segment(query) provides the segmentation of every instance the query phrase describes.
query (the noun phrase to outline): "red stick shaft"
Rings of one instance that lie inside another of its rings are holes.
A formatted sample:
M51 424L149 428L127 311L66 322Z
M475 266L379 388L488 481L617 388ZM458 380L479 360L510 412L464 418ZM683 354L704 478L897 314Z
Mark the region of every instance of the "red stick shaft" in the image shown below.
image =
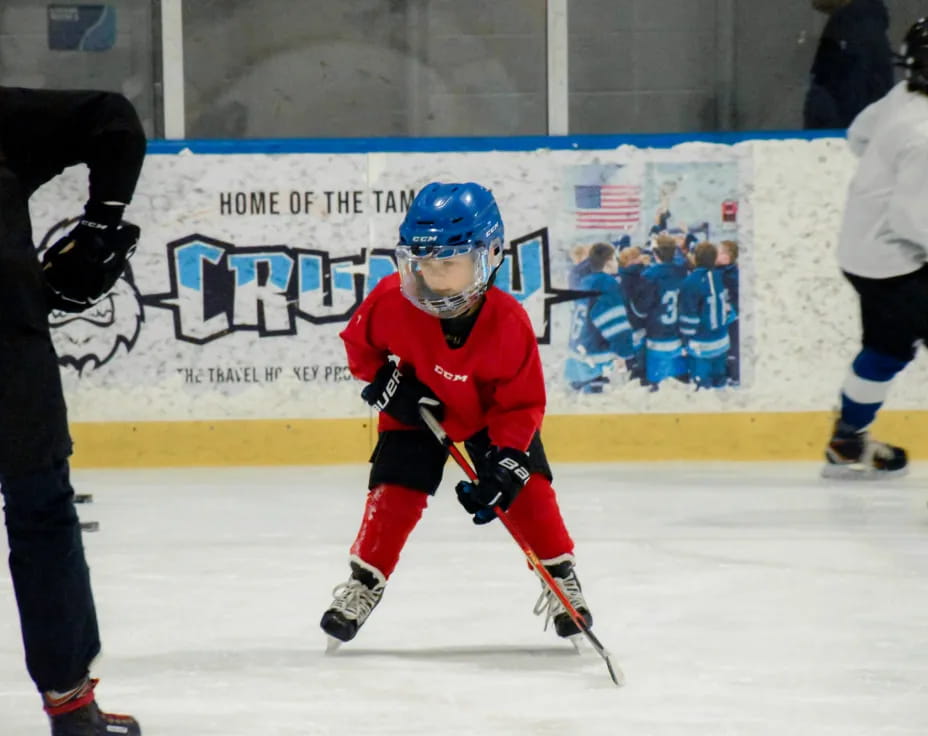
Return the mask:
M586 623L548 571L524 537L519 529L509 518L507 513L498 506L494 506L493 510L525 555L530 565L542 578L551 591L556 595L575 624L582 630L586 630ZM463 454L445 435L442 441L448 448L451 455L463 471L471 481L477 481L477 474Z
M530 565L542 579L547 587L559 600L570 617L591 643L596 651L605 661L611 678L616 685L623 685L625 675L611 662L611 656L590 629L550 574L517 528L508 517L505 511L498 506L493 506L494 512L524 553ZM439 442L443 444L471 482L477 481L477 474L468 461L452 441L429 409L423 406L419 411L423 420Z

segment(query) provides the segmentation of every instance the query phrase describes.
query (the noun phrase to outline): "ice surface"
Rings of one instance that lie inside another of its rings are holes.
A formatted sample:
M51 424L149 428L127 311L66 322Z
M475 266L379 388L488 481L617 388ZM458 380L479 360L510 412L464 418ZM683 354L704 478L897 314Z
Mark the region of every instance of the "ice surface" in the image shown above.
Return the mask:
M331 599L331 588L347 577L347 550L359 523L366 480L366 467L104 471L75 471L75 490L94 493L94 504L78 507L83 520L100 520L102 531L85 535L105 651L94 667L103 708L136 714L146 736L273 736L399 734L410 736L532 736L918 735L928 732L928 466L916 466L909 478L894 482L840 484L818 480L814 464L557 465L556 482L566 520L577 543L578 570L595 617L595 631L624 670L629 683L621 690L612 685L603 662L589 647L580 657L530 613L540 588L500 523L475 528L457 505L450 485L458 476L454 466L409 543L381 604L355 641L328 657L318 620ZM15 605L7 575L0 589L0 735L46 735L47 724L24 668Z

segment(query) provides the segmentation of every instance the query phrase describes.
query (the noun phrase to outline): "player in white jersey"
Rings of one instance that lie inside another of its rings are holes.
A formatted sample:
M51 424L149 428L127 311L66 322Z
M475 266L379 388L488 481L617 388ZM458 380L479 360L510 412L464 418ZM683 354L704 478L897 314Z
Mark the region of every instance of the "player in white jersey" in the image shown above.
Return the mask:
M892 380L914 357L918 344L928 339L928 121L928 18L921 18L907 32L897 61L906 71L906 79L860 113L847 132L850 147L860 160L850 186L838 248L839 266L859 295L863 328L862 349L855 358L841 389L841 411L826 451L825 477L873 477L904 474L908 462L904 449L870 439L867 430L885 400Z

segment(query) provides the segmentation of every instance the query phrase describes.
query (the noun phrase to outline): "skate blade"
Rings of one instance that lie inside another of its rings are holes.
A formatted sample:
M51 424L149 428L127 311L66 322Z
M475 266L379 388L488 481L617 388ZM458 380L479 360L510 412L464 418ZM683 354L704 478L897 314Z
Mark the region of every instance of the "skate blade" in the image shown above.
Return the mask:
M565 638L570 642L574 649L574 650L578 655L582 654L581 642L585 641L584 640L584 636L580 633L576 633Z
M871 467L858 464L826 464L822 469L821 474L822 478L833 480L872 481L877 480L899 478L908 475L908 466L895 470L879 470Z
M344 642L331 636L326 635L326 640L327 638L326 644L325 655L335 654Z

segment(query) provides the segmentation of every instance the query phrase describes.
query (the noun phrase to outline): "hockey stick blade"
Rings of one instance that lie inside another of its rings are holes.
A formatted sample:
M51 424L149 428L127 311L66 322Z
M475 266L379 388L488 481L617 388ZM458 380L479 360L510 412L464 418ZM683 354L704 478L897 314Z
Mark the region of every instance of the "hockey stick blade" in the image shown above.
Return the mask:
M625 678L624 673L618 665L614 663L610 652L606 650L598 639L588 627L584 626L580 628L594 648L597 653L605 662L610 676L614 684L620 687L625 684Z
M615 685L622 686L625 682L624 672L612 661L611 655L587 625L585 621L571 603L519 531L509 519L505 511L497 505L492 509L525 555L530 566L542 580L545 585L558 599L566 612L575 624L590 642L594 649L605 662L610 676ZM477 475L474 469L448 436L443 427L427 407L419 406L419 412L422 420L440 443L444 445L469 480L476 481Z

